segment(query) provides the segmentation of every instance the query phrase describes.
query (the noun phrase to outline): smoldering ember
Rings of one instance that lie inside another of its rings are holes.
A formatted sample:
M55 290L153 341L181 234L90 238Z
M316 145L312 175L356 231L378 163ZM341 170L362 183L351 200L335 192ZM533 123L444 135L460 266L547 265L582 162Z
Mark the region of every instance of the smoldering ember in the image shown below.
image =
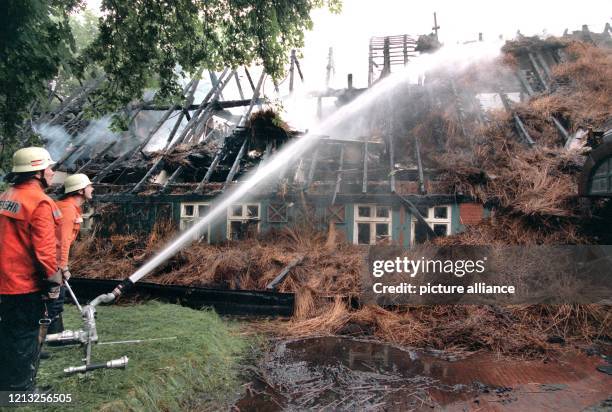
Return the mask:
M9 158L19 147L44 146L55 162L47 195L60 202L76 194L83 199L69 223L75 234L63 272L63 329L47 334L36 380L56 394L72 393L72 401L50 408L141 410L537 410L605 410L612 394L612 300L588 303L500 305L430 304L419 297L434 294L514 295L542 265L555 269L565 257L537 256L537 245L588 245L592 262L609 262L612 230L612 27L580 24L555 35L476 36L469 41L443 37L445 23L434 13L432 33L379 34L353 50L316 49L324 62L315 67L312 49L301 49L302 32L310 28L308 15L318 2L288 7L249 3L241 11L193 2L134 2L102 0L102 13L77 18L63 11L73 44L52 49L55 69L42 73L44 90L23 104L12 94L4 100L23 106L3 116L1 171L9 194L18 186ZM424 258L418 247L454 249L473 246L489 247L523 246L529 258L499 263L511 275L502 283L460 282L462 270L487 271L489 262L477 255ZM374 304L363 300L363 276L371 277L374 294L409 294L410 304ZM402 250L408 257L394 257L368 268L372 249L385 247ZM1 197L0 208L4 214L20 214L21 200ZM350 54L367 72L358 86L358 67L338 79ZM559 297L575 286L559 279L546 283ZM90 179L75 193L68 189L71 175L84 174ZM49 20L56 6L46 5L27 18ZM430 278L425 269L451 263L445 277ZM406 278L390 281L393 271L404 272ZM340 1L321 2L334 12ZM595 266L574 264L586 274ZM93 187L91 200L82 188ZM6 227L0 219L0 241Z

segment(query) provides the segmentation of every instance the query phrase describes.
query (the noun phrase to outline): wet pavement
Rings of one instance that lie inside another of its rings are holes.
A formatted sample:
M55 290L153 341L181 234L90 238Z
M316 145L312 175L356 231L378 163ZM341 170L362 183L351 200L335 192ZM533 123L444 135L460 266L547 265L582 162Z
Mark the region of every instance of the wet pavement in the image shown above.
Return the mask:
M612 376L598 371L596 367L608 364L600 354L562 353L553 361L532 361L498 358L491 354L475 354L463 359L454 360L442 353L429 353L407 350L380 342L340 337L318 337L281 342L265 357L253 380L247 387L247 395L235 404L235 410L245 411L310 410L333 410L430 411L435 410L456 411L579 411L587 409L591 411L612 410Z

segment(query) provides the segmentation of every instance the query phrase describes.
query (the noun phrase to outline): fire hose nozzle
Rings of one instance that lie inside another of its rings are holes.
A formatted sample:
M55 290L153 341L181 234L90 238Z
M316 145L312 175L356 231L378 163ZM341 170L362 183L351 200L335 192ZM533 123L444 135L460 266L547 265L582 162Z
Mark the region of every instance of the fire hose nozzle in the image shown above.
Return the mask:
M103 363L85 365L74 367L69 367L64 369L64 373L68 374L81 373L97 369L122 369L126 367L128 363L129 359L127 356L123 356L123 357Z
M122 356L121 358L109 361L106 364L108 369L109 368L124 368L127 366L129 359L127 356Z

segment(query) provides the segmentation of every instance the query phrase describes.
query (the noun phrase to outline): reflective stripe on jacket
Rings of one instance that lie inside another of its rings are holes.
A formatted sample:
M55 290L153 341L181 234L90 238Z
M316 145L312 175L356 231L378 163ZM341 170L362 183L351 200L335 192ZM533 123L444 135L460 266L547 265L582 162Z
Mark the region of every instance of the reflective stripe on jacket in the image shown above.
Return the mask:
M44 193L41 183L37 180L32 180L10 188L0 195L0 294L23 294L35 292L41 290L41 280L54 274L58 270L59 250L59 226L61 222L61 213L51 198Z
M56 202L57 206L60 210L62 215L61 232L61 248L59 266L60 268L64 268L68 267L69 255L69 251L72 244L76 239L79 233L81 224L83 222L81 209L77 204L74 196L70 196L65 199Z

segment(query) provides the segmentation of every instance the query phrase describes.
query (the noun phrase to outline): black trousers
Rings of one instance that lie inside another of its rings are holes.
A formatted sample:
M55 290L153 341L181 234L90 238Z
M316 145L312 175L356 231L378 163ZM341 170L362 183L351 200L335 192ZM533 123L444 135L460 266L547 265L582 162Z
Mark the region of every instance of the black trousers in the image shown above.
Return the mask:
M11 391L28 391L34 389L39 357L39 334L40 328L39 321L45 316L45 307L40 291L35 293L15 295L0 295L0 390Z
M63 311L66 292L66 287L61 285L59 297L56 299L48 301L47 306L48 316L51 321L47 333L50 334L63 332L64 328L63 327L62 315Z

